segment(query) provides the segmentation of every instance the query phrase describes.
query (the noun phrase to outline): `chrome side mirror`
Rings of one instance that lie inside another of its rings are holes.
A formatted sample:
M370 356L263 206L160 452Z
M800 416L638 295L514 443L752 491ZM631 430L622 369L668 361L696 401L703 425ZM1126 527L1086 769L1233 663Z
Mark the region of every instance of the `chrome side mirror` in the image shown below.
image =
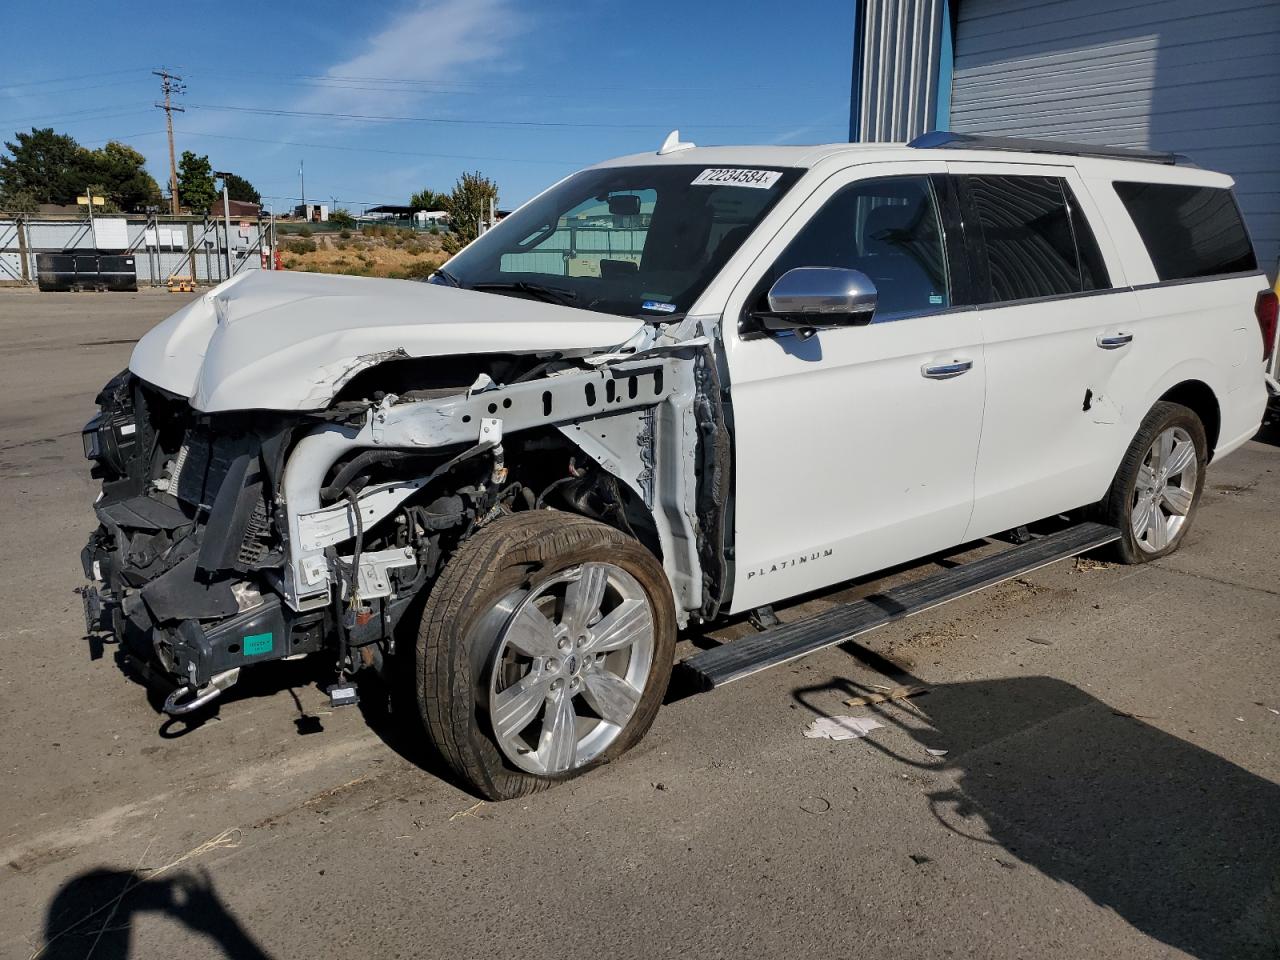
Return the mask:
M765 329L775 331L785 330L798 331L803 335L811 335L816 329L868 323L877 307L878 295L874 282L860 270L835 267L800 267L789 270L774 283L767 295L767 312L760 314L758 318Z

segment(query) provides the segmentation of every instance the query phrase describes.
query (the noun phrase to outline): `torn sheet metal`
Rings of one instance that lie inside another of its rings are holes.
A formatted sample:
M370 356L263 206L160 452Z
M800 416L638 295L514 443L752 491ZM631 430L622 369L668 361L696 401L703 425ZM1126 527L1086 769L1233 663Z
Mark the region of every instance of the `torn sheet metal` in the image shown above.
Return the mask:
M324 406L347 383L359 372L387 361L409 358L409 354L402 348L388 350L342 359L325 365L316 370L312 376L310 388L301 402L304 408L316 408Z

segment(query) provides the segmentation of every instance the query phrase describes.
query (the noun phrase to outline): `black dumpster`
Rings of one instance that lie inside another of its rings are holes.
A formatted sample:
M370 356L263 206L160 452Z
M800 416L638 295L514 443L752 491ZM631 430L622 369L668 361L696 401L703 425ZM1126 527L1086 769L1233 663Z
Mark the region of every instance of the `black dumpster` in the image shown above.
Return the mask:
M43 291L62 291L86 289L130 291L137 291L136 261L133 255L113 255L86 252L82 253L37 253L36 258L38 288Z

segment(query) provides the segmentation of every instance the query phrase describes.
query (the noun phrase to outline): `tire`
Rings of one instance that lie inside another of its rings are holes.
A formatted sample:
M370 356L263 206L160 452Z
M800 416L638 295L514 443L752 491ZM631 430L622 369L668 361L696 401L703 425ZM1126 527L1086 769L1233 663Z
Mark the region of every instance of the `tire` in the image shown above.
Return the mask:
M1122 461L1106 497L1098 505L1097 513L1101 521L1120 529L1123 535L1112 550L1114 558L1125 564L1145 563L1170 554L1180 546L1190 528L1202 494L1209 448L1203 424L1193 410L1178 404L1162 401L1156 403L1144 419ZM1165 475L1162 458L1174 459L1173 471ZM1157 450L1157 440L1164 444Z
M674 655L676 620L670 587L661 565L642 545L615 529L585 517L552 510L538 510L497 518L465 542L445 566L423 608L416 650L419 709L429 737L456 774L488 800L526 796L615 759L638 742L651 725L667 689Z

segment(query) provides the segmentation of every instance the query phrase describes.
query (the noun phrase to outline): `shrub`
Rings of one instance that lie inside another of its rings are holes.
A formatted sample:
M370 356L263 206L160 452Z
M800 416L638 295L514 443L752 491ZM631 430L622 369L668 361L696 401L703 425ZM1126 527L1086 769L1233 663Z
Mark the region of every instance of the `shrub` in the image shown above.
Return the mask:
M291 240L284 248L289 252L297 254L313 253L317 251L318 247L315 240L307 238Z
M310 238L313 234L313 230L308 226L303 225L297 232L297 235L304 238Z
M350 229L344 228L339 232L339 237L344 240L350 239L352 235Z
M424 279L432 274L436 268L436 264L431 261L418 261L409 264L401 271L396 271L402 274L405 279Z

